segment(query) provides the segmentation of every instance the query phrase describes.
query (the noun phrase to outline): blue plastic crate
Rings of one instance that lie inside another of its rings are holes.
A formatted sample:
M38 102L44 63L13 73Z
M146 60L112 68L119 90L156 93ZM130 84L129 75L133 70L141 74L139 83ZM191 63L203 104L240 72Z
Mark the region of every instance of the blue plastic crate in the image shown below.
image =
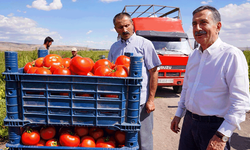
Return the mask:
M137 57L131 56L130 72L132 77L121 78L115 77L86 76L70 75L49 75L29 74L23 73L23 69L21 68L17 70L17 58L13 52L5 52L6 66L6 71L2 74L5 76L6 84L6 100L7 116L4 121L5 126L20 127L29 124L63 125L103 126L112 126L122 130L135 130L139 131L140 127L139 118L139 111L141 87L141 83L142 79L141 74L141 57ZM114 95L117 97L108 97L108 95Z
M48 149L57 150L67 150L71 149L76 150L94 150L92 149L97 150L138 150L139 148L138 146L131 148L127 147L117 148L94 148L78 147L61 147L63 146L55 147L39 146L25 146L20 144L12 145L7 143L6 146L7 148L8 146L8 150L35 150L33 149L38 150L50 150Z
M115 128L126 132L126 142L125 147L112 149L113 150L138 150L138 145L137 136L140 129L139 112L141 85L142 78L141 73L142 58L131 56L130 73L130 77L124 78L111 77L83 76L71 75L67 76L51 75L25 74L22 68L17 69L17 52L5 52L5 65L6 71L2 74L5 76L6 84L6 103L7 115L4 121L4 125L9 127L9 141L6 145L11 150L15 150L48 149L48 147L26 146L20 144L21 136L21 132L20 127L23 127L27 125L52 125L75 126L91 126ZM67 147L49 147L49 149L91 149L93 148ZM42 57L46 56L47 51L44 52L38 56ZM107 97L107 95L116 95L116 97ZM83 94L90 94L87 96L83 96ZM105 148L94 148L100 150Z

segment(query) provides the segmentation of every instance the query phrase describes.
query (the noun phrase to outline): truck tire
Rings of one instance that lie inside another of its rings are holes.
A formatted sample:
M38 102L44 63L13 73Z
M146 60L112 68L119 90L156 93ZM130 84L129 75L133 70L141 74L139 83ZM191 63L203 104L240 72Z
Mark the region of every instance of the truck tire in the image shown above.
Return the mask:
M181 93L182 89L182 86L173 86L173 89L175 93Z

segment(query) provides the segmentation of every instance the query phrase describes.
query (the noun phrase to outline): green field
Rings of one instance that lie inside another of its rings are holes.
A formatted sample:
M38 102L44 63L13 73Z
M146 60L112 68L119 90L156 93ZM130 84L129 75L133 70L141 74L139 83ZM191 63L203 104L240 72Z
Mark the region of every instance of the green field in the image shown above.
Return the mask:
M4 77L1 75L0 78L0 142L2 142L4 138L2 137L7 137L8 135L8 128L4 126L3 125L4 122L3 121L6 115L5 93L5 86ZM35 51L18 51L18 68L22 68L27 62L31 62L39 57L37 55L37 50L33 50ZM91 58L94 62L100 59L100 55L105 55L106 59L108 56L108 51L78 51L78 55L82 56L83 57L87 57ZM50 51L50 54L57 54L63 57L64 58L70 57L72 56L71 51ZM1 73L5 71L5 52L0 52L0 71Z
M5 96L5 86L4 77L2 76L0 76L0 143L2 138L3 137L8 136L8 128L4 126L3 125L3 121L6 115ZM25 64L34 60L37 59L37 52L36 50L34 51L19 51L18 54L18 66L19 68L24 67ZM87 57L91 58L94 62L98 60L100 57L100 55L105 55L107 58L108 54L108 51L79 51L78 54L83 57ZM64 58L71 57L71 51L50 51L51 54L57 54L63 57ZM0 71L1 73L5 71L5 59L4 52L0 52ZM244 51L244 56L245 54L247 61L249 67L250 65L250 51Z

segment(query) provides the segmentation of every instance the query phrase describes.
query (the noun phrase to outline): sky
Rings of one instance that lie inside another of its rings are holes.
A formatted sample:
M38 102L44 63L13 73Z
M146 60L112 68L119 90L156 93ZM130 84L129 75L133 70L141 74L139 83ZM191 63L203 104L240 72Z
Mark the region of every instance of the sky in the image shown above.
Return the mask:
M125 5L149 5L149 4L179 7L180 9L184 31L186 32L191 39L193 38L192 31L192 11L202 5L210 5L219 10L222 20L222 28L220 33L220 37L223 41L228 43L237 47L250 47L250 0L0 0L0 41L5 42L9 42L33 44L43 44L44 39L48 36L52 37L54 40L53 45L85 46L84 47L100 49L109 49L112 44L117 40L117 34L114 29L113 18L116 14L122 11Z

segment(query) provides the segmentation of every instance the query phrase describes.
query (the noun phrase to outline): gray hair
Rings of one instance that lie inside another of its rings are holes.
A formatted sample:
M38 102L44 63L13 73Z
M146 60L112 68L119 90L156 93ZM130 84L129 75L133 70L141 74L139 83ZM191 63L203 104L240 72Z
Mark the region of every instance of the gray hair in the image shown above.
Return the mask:
M197 13L203 10L207 9L211 11L212 13L213 19L216 23L221 21L221 17L220 14L217 9L213 7L208 5L203 5L205 6L201 6L194 10L192 14L193 14L193 16Z
M117 19L121 19L125 16L129 18L132 23L132 20L130 14L129 14L125 12L121 12L123 13L119 13L116 15L115 16L113 19L113 24L115 25L116 18Z

